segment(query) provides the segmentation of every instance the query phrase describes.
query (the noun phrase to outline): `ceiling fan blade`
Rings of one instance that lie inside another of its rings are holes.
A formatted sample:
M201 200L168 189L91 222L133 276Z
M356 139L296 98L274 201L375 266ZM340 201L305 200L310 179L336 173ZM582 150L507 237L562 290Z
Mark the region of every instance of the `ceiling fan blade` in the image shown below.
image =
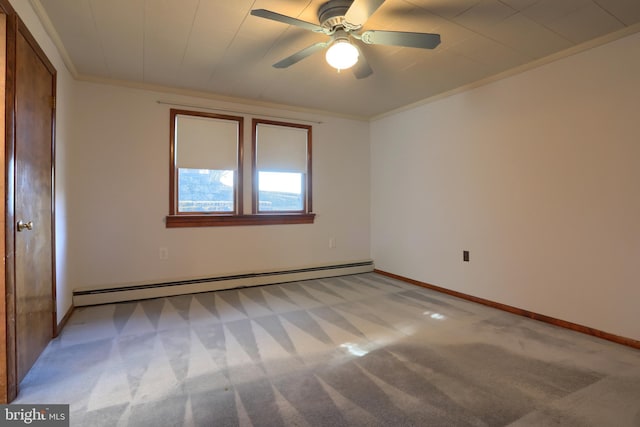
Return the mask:
M409 47L428 49L432 49L439 45L441 40L439 34L424 33L404 32L372 30L364 32L361 36L361 40L365 43L370 44L387 45Z
M329 42L321 42L310 46L280 61L273 65L274 68L286 68L302 60L316 52L323 49L331 43Z
M251 15L287 24L292 25L312 31L317 32L324 32L323 28L318 25L314 24L301 20L264 9L255 9L251 11Z
M383 4L385 0L354 0L353 3L348 10L345 15L345 20L350 24L357 26L362 26L375 11Z
M359 54L358 62L352 67L352 71L356 79L362 79L367 77L374 73L368 62L361 48L354 44L358 50Z

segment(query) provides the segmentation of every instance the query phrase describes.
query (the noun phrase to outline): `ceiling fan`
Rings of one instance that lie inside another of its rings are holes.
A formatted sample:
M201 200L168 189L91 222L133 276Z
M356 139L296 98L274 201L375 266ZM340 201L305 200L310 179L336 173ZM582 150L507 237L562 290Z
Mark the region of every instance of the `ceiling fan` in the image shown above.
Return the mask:
M311 31L328 35L332 38L325 42L316 43L289 56L274 64L274 68L286 68L327 47L326 59L329 64L339 70L353 67L353 72L356 78L360 79L370 76L373 72L361 50L351 39L357 40L366 44L400 46L427 49L432 49L440 44L440 34L374 30L360 31L370 16L383 4L385 0L330 0L319 7L318 14L319 25L264 9L255 9L251 11L251 15L296 26Z

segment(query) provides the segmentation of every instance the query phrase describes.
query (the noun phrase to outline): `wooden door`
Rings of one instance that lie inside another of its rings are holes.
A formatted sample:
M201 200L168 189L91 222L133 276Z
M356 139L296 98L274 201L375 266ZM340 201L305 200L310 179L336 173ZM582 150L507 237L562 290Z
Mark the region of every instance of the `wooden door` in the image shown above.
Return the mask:
M16 37L15 108L15 217L15 305L16 367L17 383L21 381L54 335L55 299L53 241L53 133L54 126L53 113L55 105L55 71L49 62L23 26L19 24Z

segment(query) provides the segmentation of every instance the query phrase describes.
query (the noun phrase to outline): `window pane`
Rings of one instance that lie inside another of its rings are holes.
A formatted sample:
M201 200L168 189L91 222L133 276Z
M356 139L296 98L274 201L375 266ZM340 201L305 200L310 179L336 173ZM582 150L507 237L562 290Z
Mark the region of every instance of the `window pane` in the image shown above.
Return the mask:
M269 211L302 211L304 208L302 189L303 173L269 172L258 171L258 176L259 184L258 199L260 212Z
M180 168L178 171L178 212L234 212L234 172L231 170L217 170Z

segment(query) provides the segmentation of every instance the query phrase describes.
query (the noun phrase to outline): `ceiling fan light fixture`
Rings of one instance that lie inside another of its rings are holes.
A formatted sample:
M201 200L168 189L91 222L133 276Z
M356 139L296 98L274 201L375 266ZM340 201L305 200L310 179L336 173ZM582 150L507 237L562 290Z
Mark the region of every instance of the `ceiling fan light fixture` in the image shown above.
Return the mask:
M327 49L325 57L328 64L339 71L350 68L357 63L359 55L359 50L346 39L338 39Z

